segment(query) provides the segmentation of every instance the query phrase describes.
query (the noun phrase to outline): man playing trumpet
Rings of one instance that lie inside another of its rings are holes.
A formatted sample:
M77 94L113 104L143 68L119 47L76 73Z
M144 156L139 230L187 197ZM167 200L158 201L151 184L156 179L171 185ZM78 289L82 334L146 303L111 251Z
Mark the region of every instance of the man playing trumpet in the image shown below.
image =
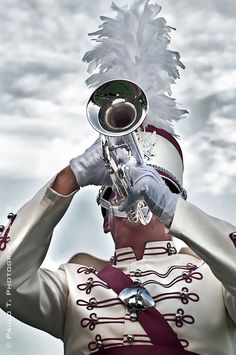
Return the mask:
M118 154L118 170L122 166L130 181L125 198L117 200L118 191L113 178L114 171L107 167L100 138L82 154L75 158L14 215L10 215L10 222L0 236L0 286L5 295L8 247L10 247L13 262L11 291L14 298L11 311L15 317L62 340L66 355L109 354L148 354L175 355L179 354L224 355L235 355L236 323L236 227L228 223L208 215L185 200L186 194L183 188L183 158L181 148L172 134L162 127L162 120L157 126L151 117L136 130L138 143L143 155L143 160L136 163L123 155L124 146ZM54 228L66 212L74 195L88 185L103 186L98 198L104 218L104 233L111 233L115 247L114 257L109 261L104 261L90 255L77 254L55 272L40 267L46 255ZM156 18L159 8L146 2L143 12L138 15L144 20L148 17L159 26L160 39L165 43L168 27ZM175 114L180 116L184 114L168 104L165 112L163 104L168 102L161 92L157 99L164 118L168 110L170 116ZM168 50L167 57L173 60L165 70L175 76L176 63L180 66L179 55ZM130 11L118 10L117 23L122 22L123 16L133 15L141 4L135 3ZM141 214L148 219L133 221L128 218L130 211L136 211L137 205ZM178 253L172 237L183 240L189 247ZM107 38L109 19L105 19L104 33L98 34ZM154 112L155 105L150 94L150 114ZM6 310L5 298L1 298L1 307ZM92 56L89 52L84 60L93 61ZM161 85L167 88L167 84L162 75ZM89 80L97 83L98 75ZM102 68L106 79L109 73ZM171 75L168 83L173 82Z

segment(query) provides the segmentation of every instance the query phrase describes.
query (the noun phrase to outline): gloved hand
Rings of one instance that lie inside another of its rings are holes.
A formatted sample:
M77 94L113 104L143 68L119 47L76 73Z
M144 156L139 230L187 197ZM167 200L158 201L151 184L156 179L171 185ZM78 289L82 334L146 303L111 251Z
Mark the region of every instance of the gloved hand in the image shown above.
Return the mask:
M140 167L129 167L129 172L133 183L133 187L129 191L129 195L127 199L119 206L119 211L124 211L130 208L136 201L140 200L144 200L154 215L156 215L167 227L171 224L175 211L178 198L178 194L172 193L163 180L158 172L154 168L149 166L144 165Z
M105 165L102 159L102 153L101 138L99 137L93 144L93 145L86 150L83 154L75 158L70 161L70 167L74 174L77 182L80 187L91 185L102 185L111 186L112 182L110 177L106 170Z

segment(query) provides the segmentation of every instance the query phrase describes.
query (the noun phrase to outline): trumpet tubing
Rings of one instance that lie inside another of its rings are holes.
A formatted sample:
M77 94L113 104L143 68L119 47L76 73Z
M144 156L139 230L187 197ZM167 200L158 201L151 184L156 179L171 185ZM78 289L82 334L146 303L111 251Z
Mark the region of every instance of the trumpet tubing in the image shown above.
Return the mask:
M143 155L135 131L142 123L146 116L148 108L148 104L146 96L140 87L130 81L120 80L115 80L103 84L93 93L87 105L87 116L92 127L102 135L102 148L104 164L112 180L117 202L119 204L128 197L129 190L132 186L132 181L127 170L125 165L132 156L137 165L144 164ZM142 207L146 203L137 201L135 205L130 209L126 213L129 220L134 223L139 221L144 225L150 222L152 214L148 212L144 215ZM127 156L125 161L121 161L119 154L119 149L125 150ZM112 137L119 137L119 139L114 138Z

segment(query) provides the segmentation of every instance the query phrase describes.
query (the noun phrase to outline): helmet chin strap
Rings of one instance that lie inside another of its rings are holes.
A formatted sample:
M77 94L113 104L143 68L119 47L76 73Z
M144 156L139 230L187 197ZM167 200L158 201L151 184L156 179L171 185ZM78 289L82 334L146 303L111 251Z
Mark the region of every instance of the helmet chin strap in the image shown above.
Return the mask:
M114 217L124 218L128 218L127 213L124 211L120 211L118 207L119 206L113 205L108 201L102 197L101 197L99 201L100 206L104 208L109 211L109 215L110 215ZM142 211L144 216L145 216L149 213L149 209L148 206L146 206L141 208Z
M119 211L118 206L115 206L113 205L107 200L102 197L100 197L99 203L102 208L104 208L109 211L109 214L115 217L126 218L127 218L127 216L126 212L123 212Z

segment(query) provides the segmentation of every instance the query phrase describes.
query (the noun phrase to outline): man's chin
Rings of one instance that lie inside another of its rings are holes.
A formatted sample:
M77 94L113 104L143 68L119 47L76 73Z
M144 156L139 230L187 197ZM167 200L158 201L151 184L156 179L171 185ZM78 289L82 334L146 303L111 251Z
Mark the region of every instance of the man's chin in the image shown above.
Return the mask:
M121 219L123 224L133 230L147 229L151 222L150 223L145 225L140 222L141 221L136 222L132 222L127 219L129 218L126 218L122 217Z

